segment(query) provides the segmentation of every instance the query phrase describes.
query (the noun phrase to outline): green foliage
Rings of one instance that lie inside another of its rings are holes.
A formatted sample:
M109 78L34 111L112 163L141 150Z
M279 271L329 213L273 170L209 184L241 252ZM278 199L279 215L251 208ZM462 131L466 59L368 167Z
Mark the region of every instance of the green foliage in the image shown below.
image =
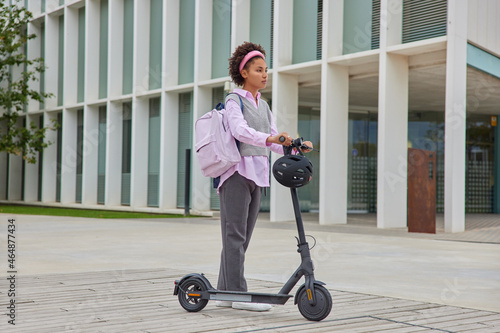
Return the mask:
M38 80L38 75L46 70L42 58L28 59L26 55L26 47L28 40L36 38L35 34L27 34L27 27L32 15L26 8L16 3L9 5L0 0L0 114L0 152L6 152L11 154L22 155L25 160L30 163L36 163L36 154L52 143L44 141L45 134L48 129L54 129L58 125L54 122L52 128L38 128L33 122L22 127L19 113L24 111L25 107L30 100L41 102L52 95L29 88L31 83ZM19 75L12 76L13 70L21 69Z

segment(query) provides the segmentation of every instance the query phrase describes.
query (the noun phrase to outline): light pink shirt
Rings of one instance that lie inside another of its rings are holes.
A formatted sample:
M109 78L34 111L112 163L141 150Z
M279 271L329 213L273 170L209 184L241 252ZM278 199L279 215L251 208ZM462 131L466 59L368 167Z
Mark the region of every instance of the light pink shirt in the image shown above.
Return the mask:
M239 141L249 144L261 147L269 147L274 153L283 154L283 145L266 143L267 138L278 134L278 132L272 116L271 119L271 133L265 133L259 132L249 126L243 116L239 103L229 98L225 106L226 112L228 119L229 127L234 137ZM219 189L225 181L236 172L248 179L254 181L257 186L262 187L269 187L269 156L242 156L240 163L234 166L222 174L218 188ZM258 105L250 92L242 89L234 89L234 92L251 102L256 108ZM257 95L257 100L260 101L260 91Z

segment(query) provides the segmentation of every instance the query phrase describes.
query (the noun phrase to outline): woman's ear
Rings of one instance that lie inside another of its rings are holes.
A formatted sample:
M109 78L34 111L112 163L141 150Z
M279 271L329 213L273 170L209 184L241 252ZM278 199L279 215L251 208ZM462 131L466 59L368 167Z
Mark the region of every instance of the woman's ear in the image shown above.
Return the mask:
M248 73L246 69L243 69L240 73L243 78L246 79L248 77Z

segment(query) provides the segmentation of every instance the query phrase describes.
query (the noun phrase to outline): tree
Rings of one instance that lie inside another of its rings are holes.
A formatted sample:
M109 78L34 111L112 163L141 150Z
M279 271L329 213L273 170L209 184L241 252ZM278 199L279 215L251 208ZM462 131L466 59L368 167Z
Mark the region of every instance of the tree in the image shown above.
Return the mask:
M19 126L18 120L25 107L30 100L41 102L53 95L29 88L31 83L38 80L38 75L46 70L42 58L28 59L25 51L28 40L36 38L35 34L27 34L27 27L32 15L25 7L18 4L7 5L0 0L0 126L0 152L6 152L10 154L20 155L29 163L36 163L36 154L52 143L44 141L46 130L57 128L58 124L54 121L51 127L38 128L34 123L24 126ZM12 69L23 69L20 75L12 76Z

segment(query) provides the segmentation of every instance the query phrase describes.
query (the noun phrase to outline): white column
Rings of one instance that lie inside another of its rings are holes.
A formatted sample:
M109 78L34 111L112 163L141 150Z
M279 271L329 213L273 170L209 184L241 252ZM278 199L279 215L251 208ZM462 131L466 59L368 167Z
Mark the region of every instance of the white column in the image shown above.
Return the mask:
M99 107L95 106L86 106L84 110L83 139L83 147L82 152L83 156L82 175L82 204L87 205L93 205L97 204L98 165L99 137Z
M211 79L212 61L212 12L213 6L212 1L198 0L196 1L195 16L195 25L194 62L195 83L197 82Z
M62 125L62 144L61 167L61 203L74 203L76 199L76 177L77 155L77 114L76 110L67 110L63 110Z
M131 165L131 200L130 205L132 208L143 207L147 206L148 175L149 127L149 98L134 98L132 110L132 141L131 154L132 158Z
M122 103L116 103L110 102L107 107L107 118L106 141L106 166L105 189L105 206L116 206L121 205L122 158L122 148L123 118Z
M160 169L160 209L171 209L176 208L177 192L177 181L183 181L177 179L178 153L177 155L178 139L179 105L179 97L177 93L164 93L161 105L161 146Z
M377 195L377 227L382 228L404 228L407 224L407 154L408 110L408 57L382 52L380 56L378 136L378 164Z
M286 132L295 139L297 137L298 127L298 77L294 75L289 75L276 72L273 76L273 90L272 94L273 98L273 113L278 132ZM273 222L294 220L294 212L289 188L280 185L271 174L270 220ZM274 162L282 155L271 153L271 169Z
M319 220L320 224L347 224L347 176L348 172L347 165L348 154L347 150L348 144L349 83L349 72L348 67L337 65L323 65L322 71L321 112L321 135L320 168L320 207Z
M293 32L293 1L276 1L274 5L274 27L273 66L276 68L292 64L292 54Z
M448 1L448 28L447 33L448 37L447 50L446 79L445 139L445 212L444 216L445 224L445 232L461 232L465 230L465 170L466 156L465 152L466 142L466 104L467 82L467 61L466 57L467 37L467 0L462 0Z
M43 157L42 180L42 202L55 202L56 198L57 161L57 131L47 130L44 141L53 143L44 149ZM49 127L53 125L52 120L57 121L57 112L52 112L50 113L46 112L44 118L44 127Z
M246 41L250 41L250 11L251 3L250 1L232 0L232 11L231 34L231 52L233 52L236 47Z
M377 215L377 227L382 228L402 228L407 226L407 150L408 114L408 60L407 56L387 53L387 47L401 43L402 20L402 0L381 0L380 54L379 65L378 138Z
M78 9L70 7L65 7L64 32L65 32L64 41L64 105L68 105L75 104L77 100L78 70L78 38L79 20Z

